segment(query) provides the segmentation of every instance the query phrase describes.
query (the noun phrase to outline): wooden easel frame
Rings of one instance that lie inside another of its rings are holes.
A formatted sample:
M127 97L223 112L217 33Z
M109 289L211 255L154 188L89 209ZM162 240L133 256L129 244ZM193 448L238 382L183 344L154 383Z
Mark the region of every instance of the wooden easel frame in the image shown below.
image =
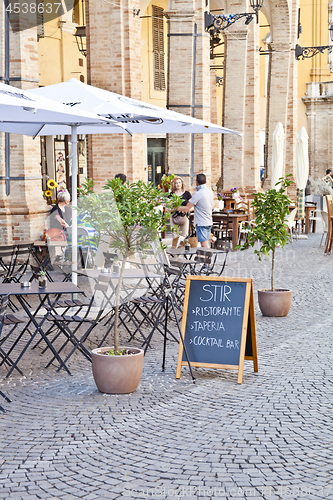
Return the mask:
M253 361L254 368L254 372L258 372L258 365L255 320L254 308L253 285L252 279L248 278L209 277L199 276L187 276L181 330L181 335L185 342L186 327L191 281L217 281L229 283L232 282L246 283L246 287L244 309L239 360L239 365L216 364L197 362L190 360L192 367L198 367L224 369L238 370L238 376L237 383L241 384L243 379L244 359ZM187 361L183 361L183 342L179 342L179 347L176 374L178 380L181 376L181 370L182 366L188 366ZM245 356L246 347L246 343L248 332L248 327L250 325L252 349L252 356Z

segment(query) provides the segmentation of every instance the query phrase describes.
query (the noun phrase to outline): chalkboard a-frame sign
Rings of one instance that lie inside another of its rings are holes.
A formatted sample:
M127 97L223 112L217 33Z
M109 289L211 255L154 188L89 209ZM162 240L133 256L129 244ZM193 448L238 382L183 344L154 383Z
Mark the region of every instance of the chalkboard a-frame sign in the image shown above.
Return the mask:
M198 367L217 368L238 370L238 383L241 384L243 378L244 360L253 360L254 372L258 372L258 368L252 279L193 276L187 276L181 331L189 358L191 366ZM181 378L181 366L188 366L182 342L180 342L179 347L176 378Z

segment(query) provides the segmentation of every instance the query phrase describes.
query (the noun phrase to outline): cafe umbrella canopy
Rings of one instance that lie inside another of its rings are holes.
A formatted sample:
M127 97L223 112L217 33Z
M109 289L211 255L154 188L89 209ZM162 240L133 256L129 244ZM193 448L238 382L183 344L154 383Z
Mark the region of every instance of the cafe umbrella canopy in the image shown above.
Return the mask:
M301 127L297 137L296 159L295 164L296 168L297 208L296 219L303 219L305 210L305 189L309 174L309 168L308 145L308 135L304 127Z
M71 79L67 82L31 90L29 94L48 98L57 101L57 106L66 104L72 113L79 112L89 112L99 116L102 120L91 123L78 123L69 127L66 122L62 123L49 121L41 124L40 129L31 134L28 120L16 122L10 130L10 124L6 124L8 128L1 128L0 122L0 130L10 132L31 135L67 135L71 132L72 151L76 152L78 125L81 134L100 134L127 133L131 135L135 133L176 133L180 134L195 133L227 133L241 135L241 133L191 117L132 99L84 84L75 79ZM77 204L77 156L72 154L72 204L75 208ZM73 217L73 246L77 244L77 220ZM73 248L73 271L77 270L76 253ZM77 276L73 272L73 281L76 282Z
M23 135L37 136L44 128L50 126L55 127L52 135L56 133L56 127L66 128L67 134L72 134L72 140L76 142L77 128L85 124L86 126L94 124L99 124L106 121L104 118L82 110L74 110L69 107L44 97L33 94L30 92L0 83L0 131L9 133L13 133ZM76 170L76 155L72 156L72 169ZM76 252L73 252L73 267L76 267ZM112 127L117 127L116 123L109 120ZM76 233L76 224L73 224L73 234ZM73 243L77 241L77 236L73 236ZM119 127L123 130L124 125L119 123ZM76 175L73 179L73 184L76 183ZM74 191L76 198L76 184Z
M179 134L194 133L221 133L242 135L239 132L179 113L111 92L82 83L73 78L65 82L32 90L35 94L44 96L69 105L73 110L78 109L97 114L109 120L113 120L126 126L126 132L131 134L141 133L145 134L152 133L175 133ZM125 133L120 128L115 126L111 127L107 123L90 127L81 126L80 134ZM39 135L45 135L46 127ZM60 130L59 134L66 134Z

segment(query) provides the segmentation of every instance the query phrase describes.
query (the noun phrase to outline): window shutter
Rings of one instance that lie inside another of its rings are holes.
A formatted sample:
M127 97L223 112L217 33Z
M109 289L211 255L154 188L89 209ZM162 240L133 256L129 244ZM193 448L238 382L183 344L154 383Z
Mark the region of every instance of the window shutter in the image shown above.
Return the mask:
M153 45L154 67L154 90L165 90L165 67L164 56L165 58L164 49L164 30L163 13L163 9L156 6L152 6L153 16Z

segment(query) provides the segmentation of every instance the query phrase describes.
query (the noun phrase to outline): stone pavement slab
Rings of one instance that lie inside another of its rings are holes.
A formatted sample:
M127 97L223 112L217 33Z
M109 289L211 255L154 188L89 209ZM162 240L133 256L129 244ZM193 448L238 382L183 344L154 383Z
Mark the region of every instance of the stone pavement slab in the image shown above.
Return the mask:
M332 334L333 256L324 256L318 245L322 234L318 233L277 251L276 287L290 287L293 291L293 303L287 318L265 318L260 314L255 296L255 306L259 364L259 373L254 373L252 362L245 361L243 385L237 385L237 371L206 369L194 369L196 384L192 383L188 369L183 367L181 380L175 380L177 344L168 341L166 371L161 372L162 354L161 338L157 333L145 359L143 378L136 392L129 395L106 395L98 392L93 380L89 363L78 353L70 363L72 377L64 372L56 373L56 366L45 368L48 354L37 349L29 351L22 361L23 377L16 373L5 380L6 368L0 367L1 389L11 397L12 403L0 402L8 411L0 416L0 499L56 499L175 498L248 499L333 499L332 358ZM261 262L249 251L230 253L225 276L253 277L255 290L269 287L270 261Z

